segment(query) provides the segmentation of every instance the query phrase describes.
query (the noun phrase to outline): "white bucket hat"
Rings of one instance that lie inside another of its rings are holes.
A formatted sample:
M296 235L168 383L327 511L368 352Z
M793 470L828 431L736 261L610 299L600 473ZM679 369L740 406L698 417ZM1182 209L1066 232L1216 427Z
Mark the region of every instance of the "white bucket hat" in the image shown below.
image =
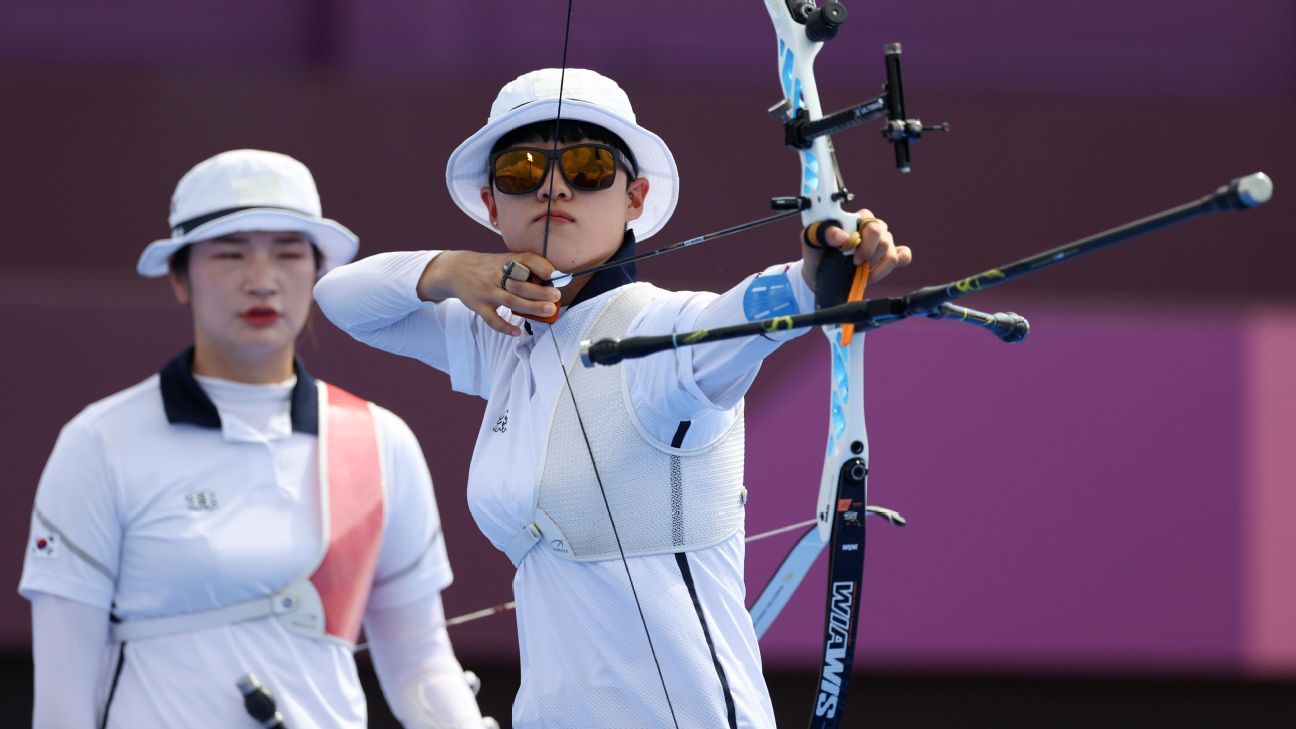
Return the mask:
M455 149L448 161L446 175L450 195L459 208L484 226L498 233L490 224L487 209L480 196L480 189L488 184L488 159L492 146L504 134L534 122L554 120L558 114L560 79L562 87L561 119L593 123L607 129L618 136L628 145L641 176L649 180L649 191L642 215L628 224L638 240L644 240L661 229L672 215L678 200L679 175L673 156L664 141L655 134L639 126L627 95L613 80L587 69L567 68L564 80L561 69L549 68L524 74L502 88L493 104L487 123Z
M303 233L316 245L323 257L320 273L352 260L358 248L358 236L335 221L321 217L321 203L313 177L304 164L289 156L269 151L244 149L224 152L198 164L181 178L173 195L169 220L173 237L154 241L143 251L137 264L137 272L144 277L159 277L168 274L170 256L185 245L238 232L267 231L290 231Z

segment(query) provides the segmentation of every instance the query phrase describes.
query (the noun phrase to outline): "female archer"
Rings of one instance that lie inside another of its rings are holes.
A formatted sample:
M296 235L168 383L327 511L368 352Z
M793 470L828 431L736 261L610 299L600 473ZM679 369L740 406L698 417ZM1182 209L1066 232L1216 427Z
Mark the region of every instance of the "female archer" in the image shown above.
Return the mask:
M547 69L525 74L501 89L486 124L452 152L446 177L452 199L469 216L500 235L508 252L496 254L451 250L380 254L340 268L321 279L315 295L327 317L361 342L424 362L449 374L453 388L487 400L470 468L467 499L479 528L512 562L523 677L512 717L516 727L774 727L753 624L744 604L743 397L765 357L799 332L675 350L609 368L583 369L577 361L580 341L717 327L754 318L758 309L813 310L812 284L823 250L804 245L800 261L768 267L722 294L667 291L635 280L634 264L613 266L554 287L570 273L629 258L636 243L659 231L676 207L679 179L673 156L662 139L638 124L626 94L613 81L591 71ZM833 248L854 247L854 263L868 263L872 281L911 261L910 249L895 244L884 223L861 211L867 222L854 237L835 227L821 239Z

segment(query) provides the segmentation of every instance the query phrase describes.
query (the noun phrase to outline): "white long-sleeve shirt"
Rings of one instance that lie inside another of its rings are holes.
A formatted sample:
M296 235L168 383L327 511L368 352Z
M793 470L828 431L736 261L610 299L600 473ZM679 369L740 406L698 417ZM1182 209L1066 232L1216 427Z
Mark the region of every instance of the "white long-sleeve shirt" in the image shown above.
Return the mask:
M743 534L741 530L720 544L684 553L631 557L627 562L667 689L662 685L621 560L574 562L534 548L520 564L514 580L523 682L513 707L515 727L671 727L673 710L680 726L774 727L743 584ZM501 550L534 515L535 488L550 422L565 380L556 363L571 363L581 336L615 289L564 310L555 327L531 322L532 334L514 338L494 331L456 299L432 304L418 299L416 283L436 252L380 254L332 271L317 284L316 297L328 318L360 341L390 352L415 358L449 374L453 388L488 400L470 468L467 500L478 527ZM630 402L648 437L669 445L687 420L684 446L709 442L740 418L740 402L766 355L800 331L681 349L623 363ZM742 322L749 279L725 294L674 292L653 301L635 318L625 336L709 328ZM766 271L786 274L799 309L812 310L813 295L802 280L799 263Z
M295 391L314 392L315 384L249 385L182 374L183 387L168 387L158 375L86 408L64 428L40 481L20 592L33 601L33 658L36 669L35 727L99 727L107 701L107 726L233 727L256 724L246 713L234 681L251 670L273 691L290 725L364 727L367 711L350 649L338 642L306 638L285 630L276 619L253 620L118 645L108 643L109 612L127 619L200 612L273 593L309 569L320 540L317 438L297 422L313 408L297 407ZM440 592L452 579L426 464L412 432L392 412L374 408L385 489L384 528L376 575L365 618L384 687L398 716L413 687L430 674L460 672L440 621ZM174 423L167 415L196 407L177 392L184 390L219 413L219 428L195 426L198 415L184 414ZM469 717L477 712L470 691L447 694Z

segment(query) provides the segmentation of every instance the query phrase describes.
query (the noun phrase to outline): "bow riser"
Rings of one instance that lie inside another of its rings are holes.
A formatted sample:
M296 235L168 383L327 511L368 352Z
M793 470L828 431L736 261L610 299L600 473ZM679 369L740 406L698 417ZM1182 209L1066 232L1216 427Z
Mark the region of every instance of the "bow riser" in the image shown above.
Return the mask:
M863 336L856 336L849 346L840 346L835 327L825 327L824 331L829 341L832 358L830 393L829 431L816 513L818 531L823 542L829 540L838 502L839 477L843 465L857 458L868 464L868 442L864 417L863 388Z
M841 464L852 458L867 458L867 439L864 422L862 389L863 347L861 339L844 348L837 342L836 327L825 328L832 352L829 434L816 514L820 538L826 543L830 538ZM764 0L778 38L778 63L780 84L790 111L804 110L808 120L821 119L822 112L813 70L814 61L824 42L809 40L805 25L793 19L786 0ZM805 227L831 219L846 230L855 230L858 218L842 210L840 201L844 196L829 135L814 138L812 147L799 151L803 171L801 193L810 203L801 216Z
M823 116L812 64L825 43L811 40L806 35L806 26L793 18L785 0L764 0L773 23L778 41L778 68L781 87L791 113L803 110L809 120L816 120ZM812 146L799 152L802 170L801 195L808 200L809 206L802 211L803 226L831 220L847 230L854 230L859 217L843 211L839 202L846 194L842 187L830 138L826 134L813 140Z
M857 336L841 345L838 326L823 328L830 345L831 363L829 431L816 510L817 534L820 544L830 546L826 612L818 691L810 724L813 729L835 729L840 725L851 674L859 620L867 496L868 452L863 403L863 336ZM778 70L785 101L775 108L784 121L815 122L823 117L813 70L814 61L823 45L822 34L808 32L808 25L798 21L788 0L766 0L765 4L774 25L778 41ZM823 133L798 150L802 168L802 222L805 227L830 221L850 232L858 228L858 217L842 210L841 203L851 197L843 188L829 134ZM832 278L848 280L854 273L853 260L834 251L825 250L821 267L828 265ZM819 298L831 297L822 269L818 278ZM797 12L827 12L800 5ZM840 21L845 19L844 8L836 7Z

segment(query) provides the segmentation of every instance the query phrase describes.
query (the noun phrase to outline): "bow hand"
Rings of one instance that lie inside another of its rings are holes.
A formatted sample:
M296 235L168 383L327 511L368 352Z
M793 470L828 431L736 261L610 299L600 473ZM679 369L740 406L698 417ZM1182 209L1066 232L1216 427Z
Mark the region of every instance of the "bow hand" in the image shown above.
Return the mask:
M845 292L849 290L856 268L865 264L869 266L867 282L873 283L881 280L898 267L908 266L912 261L912 250L907 246L897 245L885 221L874 217L871 211L863 209L852 215L864 223L851 233L834 223L812 225L803 232L802 241L803 278L813 291L825 293L820 299L821 305L841 303L849 298ZM837 249L850 257L832 253L827 249Z

